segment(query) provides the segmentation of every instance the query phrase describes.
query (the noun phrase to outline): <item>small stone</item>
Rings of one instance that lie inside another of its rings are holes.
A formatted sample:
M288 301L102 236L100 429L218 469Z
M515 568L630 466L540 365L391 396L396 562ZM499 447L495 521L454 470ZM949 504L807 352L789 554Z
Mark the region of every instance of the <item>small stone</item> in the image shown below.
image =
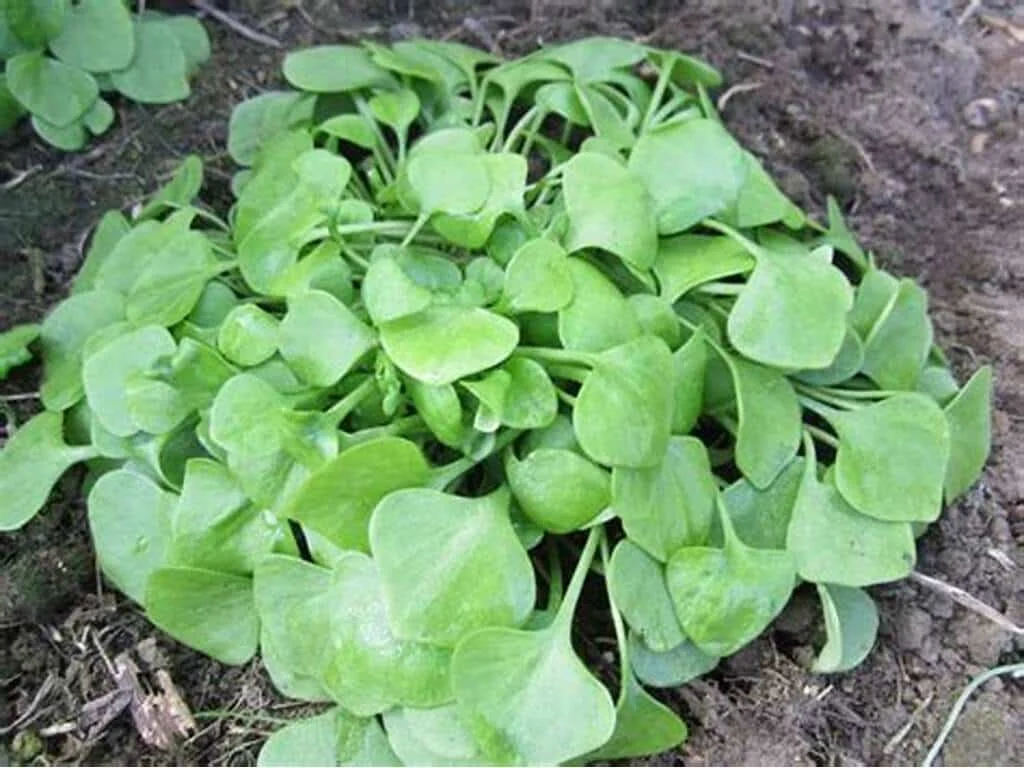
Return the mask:
M1001 110L1001 105L997 99L987 97L974 100L965 106L962 113L965 121L971 128L982 129L988 127L998 121Z

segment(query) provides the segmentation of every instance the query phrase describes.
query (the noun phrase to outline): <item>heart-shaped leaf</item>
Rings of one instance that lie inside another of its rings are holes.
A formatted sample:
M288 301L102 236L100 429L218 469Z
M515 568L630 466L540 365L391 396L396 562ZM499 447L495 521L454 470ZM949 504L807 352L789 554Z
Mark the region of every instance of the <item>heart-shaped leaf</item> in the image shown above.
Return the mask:
M760 490L744 477L738 480L723 491L723 499L735 531L740 540L748 546L758 549L785 549L788 529L803 477L803 459L798 457L788 464L770 485ZM715 530L711 540L721 544L721 530Z
M70 66L93 72L110 72L128 67L135 53L135 42L130 12L120 0L81 0L76 4L67 6L66 19L61 33L50 42L50 49L57 57Z
M246 663L256 653L259 636L259 620L255 607L251 579L215 571L190 568L160 568L151 574L147 584L144 602L149 620L176 639L226 664L238 665Z
M661 688L675 688L702 676L715 668L719 661L719 657L706 654L688 639L674 648L664 652L656 652L647 647L637 635L630 633L628 640L630 658L634 672L639 680L649 686Z
M402 764L389 747L387 737L375 719L354 717L338 706L319 715L295 721L274 732L261 748L256 764L261 768L275 766L396 766Z
M476 766L481 764L482 758L478 747L459 718L455 704L429 709L400 708L384 713L383 719L391 746L404 764L424 766Z
M102 476L88 495L88 521L99 564L105 575L116 588L138 603L143 603L149 578L158 569L166 565L171 536L171 517L178 497L163 490L147 477L125 469L120 469Z
M611 479L607 472L574 451L558 448L538 448L520 462L509 454L506 469L508 482L517 503L528 518L545 530L555 533L565 533L581 529L600 515L611 503Z
M270 91L239 103L232 112L228 126L228 153L239 165L250 166L254 164L263 145L273 136L311 121L314 101L310 95L292 92Z
M793 510L785 547L794 556L799 576L808 581L856 587L904 579L912 570L916 559L914 538L909 523L878 520L862 514L850 506L831 483L818 481L812 447L808 446L810 458L805 461L802 480Z
M317 93L332 93L352 91L373 86L386 87L395 82L388 72L374 62L367 51L360 47L341 45L325 45L299 50L286 55L283 65L284 76L292 86L301 90Z
M67 126L83 116L99 96L98 86L94 78L86 72L45 56L40 52L30 52L16 55L6 62L6 86L14 97L31 113L58 128Z
M565 349L599 352L631 340L641 335L640 326L628 302L616 286L595 267L582 259L572 258L567 262L572 283L572 301L558 312L558 336Z
M699 328L687 342L673 352L674 409L672 419L672 433L680 435L689 433L696 424L704 405L704 385L707 361L707 347L704 331Z
M506 267L503 288L503 302L510 312L554 312L564 308L572 301L574 291L572 276L565 251L556 243L543 237L525 242L514 254Z
M397 367L407 374L427 384L438 385L448 384L501 363L515 350L519 337L517 326L507 319L481 308L465 308L453 306L437 306L419 313L385 323L380 328L380 340L385 351Z
M704 283L750 272L755 264L754 259L743 246L730 238L722 236L692 235L686 234L660 240L653 270L659 282L661 297L673 303L690 291Z
M923 289L911 280L905 278L900 280L898 290L864 339L864 360L861 370L883 389L892 390L912 390L918 381L932 343L933 335L931 322L927 314L927 297Z
M135 54L131 62L126 68L111 73L111 82L116 89L133 100L144 104L166 104L186 99L191 93L187 78L189 66L181 45L172 30L163 25L136 21L134 25Z
M313 386L327 387L337 383L375 344L374 334L351 310L331 295L322 291L311 291L288 299L288 310L280 325L278 339L281 354L300 377Z
M428 465L418 447L410 441L394 437L381 437L349 448L319 468L293 494L281 515L308 526L342 549L369 552L369 525L371 513L380 501L393 491L424 485L428 478Z
M666 585L664 565L653 558L642 549L627 539L617 545L610 561L606 576L611 597L628 624L648 648L656 652L667 652L686 640L678 620Z
M711 472L707 451L700 439L689 437L670 437L661 463L654 467L638 469L615 467L612 477L613 508L621 520L627 536L659 561L665 562L681 547L700 546L706 542L711 525L716 491L715 479ZM654 646L656 651L667 649Z
M744 152L718 121L710 119L695 119L669 124L644 134L636 143L629 160L629 169L642 180L654 202L659 232L663 234L677 233L692 227L703 219L725 210L734 205L746 181L748 172Z
M631 266L639 270L647 270L653 265L657 252L657 226L649 197L640 180L621 164L603 155L592 153L582 153L575 156L564 169L563 182L566 209L570 224L566 239L566 246L570 253L585 248L600 248L614 254Z
M580 445L589 456L600 464L633 468L654 467L661 461L667 448L674 405L671 376L657 374L672 370L671 352L660 338L649 336L642 336L634 340L608 350L595 357L594 367L581 388L573 414L573 423Z
M907 393L894 396L875 404L852 411L841 412L830 410L823 413L839 435L839 447L835 462L835 484L844 498L858 511L880 520L931 522L941 513L944 479L950 452L950 427L944 414L932 400L923 395Z
M228 360L243 366L255 366L273 356L278 349L278 334L279 324L276 318L254 304L242 304L233 308L220 322L217 337L217 347Z
M535 585L530 560L520 545L508 517L509 494L506 488L477 499L456 497L427 489L398 490L385 497L375 509L370 523L370 546L380 569L383 588L391 621L397 636L451 647L473 630L487 627L518 626L525 621L534 605Z
M721 501L719 501L724 539L723 548L690 547L677 550L667 564L667 580L678 618L685 633L701 651L711 656L731 655L761 634L784 607L794 587L796 575L792 556L785 551L752 549L738 540Z
M525 357L513 357L479 381L464 381L463 385L506 426L516 429L536 429L548 426L554 419L557 413L558 402L555 387L545 370L539 363Z

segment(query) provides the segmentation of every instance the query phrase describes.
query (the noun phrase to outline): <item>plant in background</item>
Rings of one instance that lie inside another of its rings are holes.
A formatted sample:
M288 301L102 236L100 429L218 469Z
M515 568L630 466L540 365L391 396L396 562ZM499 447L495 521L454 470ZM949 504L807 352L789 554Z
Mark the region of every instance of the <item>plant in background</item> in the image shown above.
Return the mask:
M983 367L961 387L935 343L923 289L878 267L853 239L834 202L822 227L782 194L758 161L725 131L706 93L719 74L688 56L603 37L549 48L507 63L461 45L426 41L313 48L288 55L283 70L294 91L263 94L236 107L228 147L241 166L227 221L195 203L203 173L195 157L131 222L116 211L102 219L71 295L37 327L17 328L0 346L15 363L32 343L43 358L42 412L16 432L0 456L0 528L16 529L38 512L56 478L77 461L90 466L88 520L105 575L169 635L228 664L242 664L257 654L284 695L333 707L274 733L261 753L261 764L551 764L632 757L670 749L686 737L686 726L643 688L677 686L705 673L765 631L801 581L816 585L828 637L813 666L822 673L851 669L873 647L879 616L864 587L907 577L915 563L915 537L978 478L989 450L991 371ZM600 680L575 652L573 633L615 635L619 662L616 680ZM588 594L588 621L577 622L584 583L594 573L606 589Z
M117 92L139 103L164 104L186 99L190 92L189 79L210 56L209 38L200 22L188 16L169 16L150 10L133 16L122 0L0 0L0 110L0 134L10 129L23 115L28 114L35 132L48 143L69 152L83 148L90 136L105 133L114 121L114 108L101 94Z

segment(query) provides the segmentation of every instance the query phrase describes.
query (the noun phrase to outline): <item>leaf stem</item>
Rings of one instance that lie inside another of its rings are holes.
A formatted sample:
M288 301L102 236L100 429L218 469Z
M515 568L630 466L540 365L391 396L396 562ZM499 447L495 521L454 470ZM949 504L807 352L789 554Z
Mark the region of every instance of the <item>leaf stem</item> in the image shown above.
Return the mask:
M480 463L503 450L521 435L522 431L509 429L496 439L494 444L486 454L478 457L465 456L450 463L433 469L427 487L437 490L443 490L464 474Z
M576 566L555 619L552 623L552 627L558 627L564 631L569 631L575 610L580 598L585 581L604 531L604 525L599 525L590 529L587 540Z
M838 398L816 390L806 393L801 388L797 388L798 398L803 406L826 418L833 410L826 406L831 406L845 410L854 410L863 406L859 403Z
M622 680L621 687L625 689L625 676L630 673L630 661L625 626L620 612L615 602L610 585L610 579L606 578L605 587L620 657L620 675ZM602 536L600 542L600 551L605 574L609 573L610 554L606 536Z
M523 346L519 348L516 353L543 363L566 364L576 366L593 367L597 359L596 355L556 348Z
M837 450L839 446L839 440L833 435L820 428L810 425L804 425L805 431L821 442Z
M511 152L516 141L536 118L539 113L543 119L543 114L538 106L534 105L527 110L508 134L502 146L502 152Z
M641 135L646 134L651 126L651 122L671 78L672 71L678 60L673 53L668 55L669 60L667 64L662 67L646 112L640 126L639 133Z
M549 570L549 591L546 606L546 610L550 612L556 611L563 601L564 595L564 578L557 545L554 539L548 538L546 543L548 556Z
M377 385L375 378L371 377L364 381L325 412L326 418L337 428L353 410L374 391Z
M736 296L740 294L746 286L744 284L715 281L703 284L697 287L697 292L713 296Z

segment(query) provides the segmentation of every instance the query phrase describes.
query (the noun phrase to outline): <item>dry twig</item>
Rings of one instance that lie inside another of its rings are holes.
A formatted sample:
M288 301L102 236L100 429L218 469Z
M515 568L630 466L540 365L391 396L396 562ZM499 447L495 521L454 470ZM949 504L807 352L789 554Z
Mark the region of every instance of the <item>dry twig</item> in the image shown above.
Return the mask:
M277 39L255 30L244 24L235 18L204 0L191 0L192 5L218 22L229 28L241 36L253 42L273 48L279 49L283 46Z
M739 83L726 90L718 100L716 105L719 112L724 111L727 104L733 96L742 93L757 90L763 87L765 83L758 81L751 81L753 82Z
M910 574L909 578L914 581L948 597L964 607L991 621L1010 633L1018 635L1024 635L1024 628L1019 627L1004 615L964 590L933 577L915 571Z

